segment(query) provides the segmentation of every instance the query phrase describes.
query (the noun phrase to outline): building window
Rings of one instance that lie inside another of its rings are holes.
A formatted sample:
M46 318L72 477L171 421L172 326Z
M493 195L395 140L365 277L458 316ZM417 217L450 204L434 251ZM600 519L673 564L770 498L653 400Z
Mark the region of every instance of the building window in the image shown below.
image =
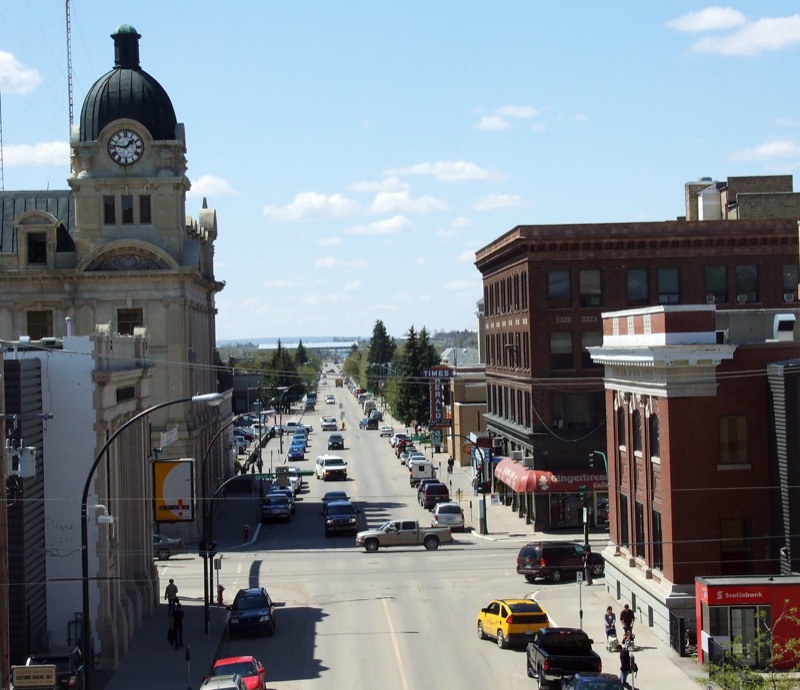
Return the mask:
M626 548L630 546L629 533L628 499L627 495L620 494L619 500L620 510L620 544Z
M54 337L52 311L27 311L27 334L31 340L39 340L43 338Z
M649 439L648 437L651 458L660 458L659 420L657 415L651 414L648 421L649 431Z
M728 303L727 286L727 270L725 266L708 266L704 268L704 287L706 295L706 303Z
M130 225L134 224L134 203L132 195L121 195L121 221L123 225Z
M548 271L548 306L552 308L567 308L571 306L571 296L570 275L570 271Z
M758 271L757 266L753 265L736 266L736 299L737 303L751 303L759 301L758 280Z
M752 527L749 519L720 519L720 545L721 575L735 575L752 574Z
M47 242L45 233L36 233L32 232L27 234L27 265L47 265Z
M551 369L573 369L573 359L572 332L552 332L550 335L550 361Z
M132 308L127 309L117 309L117 333L124 335L133 335L135 327L139 327L144 325L143 318L143 310L140 308Z
M587 349L588 348L602 345L602 333L598 331L587 331L581 333L581 364L583 369L602 367L602 364L593 360Z
M603 303L602 295L601 270L583 270L579 272L580 306L584 308L593 307L601 307Z
M151 199L150 195L139 195L139 213L140 217L139 222L141 224L152 224L151 207Z
M116 389L116 404L135 399L135 386L127 386Z
M657 273L658 285L658 298L659 304L680 304L680 272L678 268L673 267L671 268L659 268Z
M646 558L645 548L646 540L644 530L644 507L642 503L637 501L635 504L635 538L634 555L642 558Z
M639 268L627 269L626 275L627 287L627 300L629 305L642 305L649 304L649 295L648 274L647 269Z
M640 410L635 410L633 416L633 442L634 452L642 453L642 418Z
M783 302L793 302L798 300L798 284L800 280L798 276L798 265L796 264L783 265Z
M662 514L654 510L652 512L652 522L653 534L652 538L653 544L653 556L652 567L663 571L663 546L662 523Z
M103 197L104 211L104 225L116 225L115 201L115 197L112 195L107 195Z
M620 406L617 410L616 414L617 420L617 425L618 445L624 449L627 445L626 415L626 409L624 406Z
M747 439L746 416L720 416L719 427L720 451L720 465L744 465L748 464L747 451Z

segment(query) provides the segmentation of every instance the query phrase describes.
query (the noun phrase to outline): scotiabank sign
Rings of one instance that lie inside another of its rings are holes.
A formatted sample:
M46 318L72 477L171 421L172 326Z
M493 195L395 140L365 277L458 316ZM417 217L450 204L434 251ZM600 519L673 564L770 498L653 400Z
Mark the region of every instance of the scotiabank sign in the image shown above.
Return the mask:
M726 586L722 587L708 586L705 592L701 591L701 597L704 602L711 606L735 606L753 604L767 604L771 602L771 597L769 593L765 588L755 587L744 587Z

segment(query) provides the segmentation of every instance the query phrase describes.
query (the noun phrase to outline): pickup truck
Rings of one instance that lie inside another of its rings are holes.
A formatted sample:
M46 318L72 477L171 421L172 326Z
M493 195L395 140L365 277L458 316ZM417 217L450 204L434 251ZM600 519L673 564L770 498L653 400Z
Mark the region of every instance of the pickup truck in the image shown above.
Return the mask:
M527 644L527 675L538 680L538 688L561 687L562 679L568 679L579 672L602 672L602 662L600 656L592 650L592 641L582 629L553 627L537 630L533 640Z
M428 550L437 550L440 543L448 543L452 541L452 534L449 527L439 527L421 528L416 520L392 520L375 529L358 532L356 536L356 546L363 546L367 552L376 552L381 547L418 545L422 545Z

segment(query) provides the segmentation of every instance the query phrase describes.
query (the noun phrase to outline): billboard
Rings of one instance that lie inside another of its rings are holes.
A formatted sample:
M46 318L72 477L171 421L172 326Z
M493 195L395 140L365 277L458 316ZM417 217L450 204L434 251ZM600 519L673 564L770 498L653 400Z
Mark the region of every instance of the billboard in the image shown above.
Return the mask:
M153 463L154 509L154 522L159 523L184 522L193 521L195 517L194 472L194 458L183 458L182 459L157 461Z

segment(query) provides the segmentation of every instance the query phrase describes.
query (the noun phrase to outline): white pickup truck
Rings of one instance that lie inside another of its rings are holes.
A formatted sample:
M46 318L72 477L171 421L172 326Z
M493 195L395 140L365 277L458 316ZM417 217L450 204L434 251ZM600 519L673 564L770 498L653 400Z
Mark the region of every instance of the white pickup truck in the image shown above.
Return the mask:
M440 543L447 543L452 542L452 533L450 527L437 527L421 528L416 520L392 520L375 529L358 532L356 536L356 546L363 546L367 552L376 552L381 547L422 545L428 550L437 550Z

